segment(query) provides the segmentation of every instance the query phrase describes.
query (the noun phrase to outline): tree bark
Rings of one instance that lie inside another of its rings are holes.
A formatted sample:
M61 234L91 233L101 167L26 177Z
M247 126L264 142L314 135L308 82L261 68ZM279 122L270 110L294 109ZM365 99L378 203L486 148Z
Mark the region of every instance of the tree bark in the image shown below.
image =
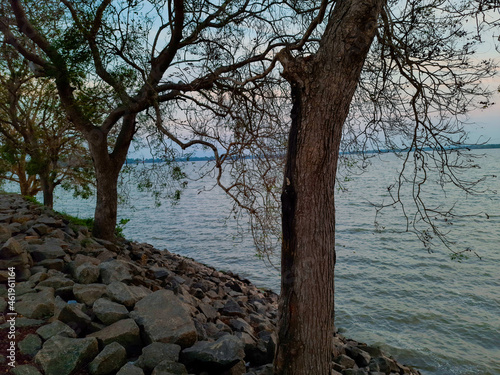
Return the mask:
M374 36L383 0L349 0L337 2L331 15L317 53L311 57L296 59L286 52L281 60L284 67L283 76L291 82L293 106L282 197L282 224L283 236L281 266L282 270L278 340L278 346L275 359L275 375L329 375L333 350L334 320L335 215L335 181L342 131L364 62Z
M45 171L40 174L40 181L42 189L43 195L43 204L49 208L53 208L53 204L54 196L53 192L55 187L53 182L50 177L50 172L45 172Z
M94 219L93 235L98 238L113 241L115 237L115 231L117 215L117 208L118 194L117 190L119 173L126 159L128 150L135 131L135 124L136 114L126 114L122 121L122 128L116 140L112 154L108 152L107 132L99 128L95 127L92 131L84 133L89 144L91 153L96 174L97 198Z

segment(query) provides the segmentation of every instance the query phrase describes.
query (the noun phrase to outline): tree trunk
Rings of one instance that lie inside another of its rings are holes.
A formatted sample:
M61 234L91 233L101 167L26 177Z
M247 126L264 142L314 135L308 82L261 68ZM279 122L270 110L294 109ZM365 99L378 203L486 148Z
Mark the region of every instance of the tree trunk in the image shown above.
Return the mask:
M136 114L126 114L122 121L122 128L115 142L113 153L108 153L107 133L99 128L94 128L92 131L85 134L86 138L89 143L91 153L96 174L97 190L97 199L94 220L94 225L92 233L95 237L110 241L114 241L117 215L118 197L117 189L119 173L126 159L128 150L135 131Z
M50 171L43 171L39 176L43 194L43 204L49 208L53 208L53 197L54 187L55 189L54 183L50 177Z
M342 131L363 65L374 35L383 0L352 0L337 2L326 29L318 51L314 56L303 59L294 59L289 53L283 57L284 75L291 83L293 106L282 199L283 242L281 264L282 269L278 345L275 361L275 375L329 375L333 350L334 318L335 214L334 198L335 192L335 179Z

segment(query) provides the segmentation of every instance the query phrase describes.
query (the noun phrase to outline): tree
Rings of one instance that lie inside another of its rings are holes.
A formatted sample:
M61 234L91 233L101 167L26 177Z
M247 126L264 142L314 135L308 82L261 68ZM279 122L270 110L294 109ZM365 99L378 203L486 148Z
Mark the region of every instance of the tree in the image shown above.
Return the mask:
M91 165L88 161L88 150L83 146L81 137L73 131L60 109L54 85L48 80L37 80L26 63L19 60L9 46L3 45L1 49L0 78L0 138L4 178L19 183L22 195L33 196L43 190L44 204L49 207L53 207L53 193L56 186L61 185L66 189L72 189L77 194L85 197L91 194L92 175Z

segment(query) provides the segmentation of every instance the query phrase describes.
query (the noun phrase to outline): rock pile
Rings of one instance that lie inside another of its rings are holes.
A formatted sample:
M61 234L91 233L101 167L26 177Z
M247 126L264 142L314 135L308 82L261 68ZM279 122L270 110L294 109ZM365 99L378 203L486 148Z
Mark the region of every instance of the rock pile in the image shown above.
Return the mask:
M17 366L11 373L22 375L40 374L55 375L83 374L102 375L110 374L127 375L223 374L234 375L247 373L257 375L272 374L272 364L276 343L277 295L269 291L259 290L248 281L230 273L223 273L187 258L154 248L150 245L124 241L118 244L93 238L86 227L76 226L50 210L31 203L18 196L2 194L0 200L0 282L7 281L9 267L16 267L16 326L35 326L37 331L17 343L18 351L33 358L32 365ZM419 374L415 370L402 366L379 350L337 335L335 352L332 358L332 374L358 375ZM0 313L7 310L7 289L3 283L0 287ZM0 352L0 366L6 366L5 354ZM9 324L4 323L0 328L0 333L4 336Z

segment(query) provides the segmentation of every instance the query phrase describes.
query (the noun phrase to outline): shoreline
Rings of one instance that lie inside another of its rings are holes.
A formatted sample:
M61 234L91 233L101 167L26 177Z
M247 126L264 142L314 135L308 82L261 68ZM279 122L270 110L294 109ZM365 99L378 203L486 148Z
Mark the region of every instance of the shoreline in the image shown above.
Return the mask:
M0 309L5 313L9 307L9 288L3 288L9 277L9 267L14 267L16 275L15 302L12 312L24 316L15 318L14 357L23 363L16 362L16 374L150 374L172 373L177 374L272 374L272 360L276 343L277 295L270 290L262 290L234 274L221 272L193 260L147 245L124 240L114 243L93 238L86 227L73 224L51 210L27 201L15 194L0 194L0 282ZM420 374L382 353L379 349L336 334L332 365L332 375ZM10 371L8 354L11 344L8 348L0 347L0 365ZM9 322L0 322L1 337L10 332ZM61 355L69 347L74 355ZM214 348L224 347L222 354Z

